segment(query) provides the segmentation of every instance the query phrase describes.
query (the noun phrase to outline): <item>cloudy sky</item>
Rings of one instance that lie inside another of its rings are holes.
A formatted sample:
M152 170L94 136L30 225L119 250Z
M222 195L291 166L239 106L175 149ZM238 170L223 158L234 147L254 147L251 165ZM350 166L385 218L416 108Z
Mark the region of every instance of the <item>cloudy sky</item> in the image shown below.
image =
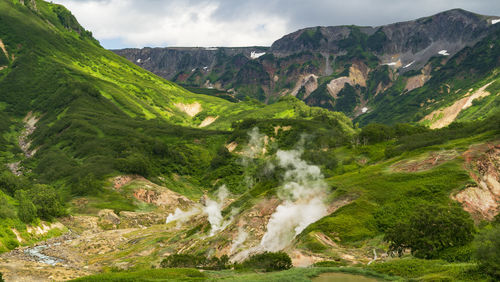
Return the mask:
M495 0L52 0L69 8L85 28L92 31L95 37L107 48L182 46L250 46L254 45L267 46L284 35L304 27L354 24L375 26L418 18L454 8L461 8L481 14L500 16L500 0Z

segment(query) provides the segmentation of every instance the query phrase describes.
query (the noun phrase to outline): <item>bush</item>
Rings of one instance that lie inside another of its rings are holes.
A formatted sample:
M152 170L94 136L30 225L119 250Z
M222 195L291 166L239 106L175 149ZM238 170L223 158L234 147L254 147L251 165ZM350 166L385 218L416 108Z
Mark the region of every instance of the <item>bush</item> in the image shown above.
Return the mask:
M390 127L386 125L373 123L363 127L359 137L362 142L366 142L370 144L374 144L379 142L386 141L392 139L395 135L395 130Z
M215 257L207 258L203 256L187 254L173 254L162 260L160 264L160 268L197 268L215 270L220 270L228 268L229 261L229 257L226 255L224 255L220 258Z
M31 198L33 203L36 207L38 217L39 217L45 220L51 220L52 218L61 216L64 214L64 210L61 204L58 196L54 188L46 185L36 185L29 191L29 195Z
M254 255L245 260L242 265L245 268L264 270L268 272L271 271L277 271L290 269L292 266L292 262L290 257L286 253L282 252L265 252L265 253Z
M18 211L18 215L19 219L25 223L31 223L36 219L37 215L37 210L35 206L28 196L27 192L23 190L19 190L15 192L15 197L18 202L19 202Z
M161 261L160 266L160 267L165 268L190 268L197 267L200 263L200 257L192 255L186 254L172 254L166 258Z
M14 218L16 217L16 215L14 211L15 210L13 206L8 202L6 198L0 198L0 217L1 219Z
M405 249L410 249L412 254L416 257L421 258L436 258L440 251L454 247L463 246L471 242L475 231L473 222L469 214L457 205L450 206L441 206L434 204L420 204L408 218L404 218L397 222L394 227L388 229L384 239L390 243L390 251L394 251L401 255L404 253Z
M478 235L474 242L475 250L475 256L482 271L486 273L496 279L500 279L500 226L498 225L496 226L485 230Z

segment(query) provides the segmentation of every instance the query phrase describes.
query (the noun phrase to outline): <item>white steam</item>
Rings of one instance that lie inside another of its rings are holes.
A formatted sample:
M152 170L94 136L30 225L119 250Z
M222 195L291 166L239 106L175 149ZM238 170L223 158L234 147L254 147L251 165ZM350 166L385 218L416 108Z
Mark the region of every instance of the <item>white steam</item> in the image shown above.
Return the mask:
M242 152L241 165L247 168L251 166L254 162L255 158L266 153L266 149L267 137L265 134L261 134L258 127L255 127L247 133L249 137L249 142L245 147ZM247 188L252 187L255 183L254 176L245 169L244 182Z
M235 251L245 242L248 237L248 233L240 226L238 230L238 233L237 238L233 240L230 251L231 254Z
M277 156L279 165L287 170L284 176L285 183L279 196L284 202L276 208L269 221L267 227L267 231L264 235L259 246L265 251L277 251L281 250L290 244L293 239L309 225L327 215L327 207L323 200L325 198L327 187L319 167L308 163L300 158L302 151L298 150L287 151L279 150Z
M219 188L217 195L217 199L213 199L207 198L204 206L197 204L185 212L177 208L173 214L172 213L167 216L166 222L167 224L174 221L177 221L177 227L186 222L193 216L202 214L207 216L208 221L211 225L211 228L209 236L212 236L224 229L230 224L233 218L233 214L228 220L224 220L222 215L222 211L224 204L225 199L228 197L229 193L225 185L224 185Z
M176 208L175 212L168 215L166 221L167 224L174 221L177 221L177 227L179 228L181 224L186 222L187 221L193 216L199 214L202 210L198 207L196 206L186 211L183 211L178 208Z
M258 127L254 127L251 131L247 132L250 138L248 144L243 151L243 155L248 158L253 159L259 155L265 153L265 143L266 135L260 133Z
M218 232L222 230L229 224L232 219L225 221L221 213L224 205L225 200L229 194L229 193L225 185L224 185L219 188L217 195L217 199L215 200L208 198L206 201L205 208L204 206L203 211L208 217L208 221L210 222L211 226L210 236L214 235Z

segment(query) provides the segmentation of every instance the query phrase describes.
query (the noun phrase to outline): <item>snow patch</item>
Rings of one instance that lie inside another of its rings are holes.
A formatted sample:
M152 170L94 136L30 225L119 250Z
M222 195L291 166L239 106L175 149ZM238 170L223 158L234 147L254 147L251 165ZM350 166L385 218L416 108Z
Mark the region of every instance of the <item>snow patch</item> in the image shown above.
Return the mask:
M256 53L258 52L252 51L250 55L251 59L256 59L266 54L266 52Z
M203 50L212 51L216 51L219 49L215 47L207 47Z
M368 110L368 108L367 107L363 107L362 109L362 113L366 113Z
M449 56L450 55L447 50L442 50L437 53L444 56Z
M393 66L397 65L397 62L392 62L388 63L384 64L384 65Z
M206 70L204 71L208 70L208 66L204 66L206 67L203 67L203 70Z
M407 68L414 64L416 62L414 61L411 62L403 67L403 68Z
M500 19L494 19L496 20L492 20L491 23L494 24L500 23Z
M140 58L136 60L137 63L141 63L142 60Z

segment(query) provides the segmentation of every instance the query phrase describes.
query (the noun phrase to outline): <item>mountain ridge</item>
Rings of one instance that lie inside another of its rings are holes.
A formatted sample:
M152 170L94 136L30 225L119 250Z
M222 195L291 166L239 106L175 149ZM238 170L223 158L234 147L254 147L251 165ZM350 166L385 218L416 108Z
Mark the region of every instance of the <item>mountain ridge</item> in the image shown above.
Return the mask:
M407 87L409 91L422 87L429 79L431 70L436 69L437 65L433 67L427 66L431 60L437 61L437 57L444 58L442 64L465 48L472 47L486 36L496 30L493 20L500 17L479 15L460 9L453 9L430 16L409 21L375 27L341 26L333 27L315 27L302 29L284 36L276 41L269 48L254 48L253 52L261 52L257 59L250 56L251 48L237 54L222 47L204 52L211 52L210 59L198 65L196 56L185 49L182 54L179 50L174 56L169 48L113 50L139 65L183 85L216 89L239 100L249 96L270 104L285 95L295 96L312 106L318 106L342 112L353 118L360 116L365 108L369 111L377 111L377 95L385 96L405 73L413 74L414 86ZM349 76L349 71L358 77L349 85L359 88L354 90L344 87L344 83L334 82L337 78ZM418 78L419 72L424 74L422 78ZM388 66L389 70L384 70L384 66ZM339 98L338 93L345 96ZM417 121L411 118L407 121Z

